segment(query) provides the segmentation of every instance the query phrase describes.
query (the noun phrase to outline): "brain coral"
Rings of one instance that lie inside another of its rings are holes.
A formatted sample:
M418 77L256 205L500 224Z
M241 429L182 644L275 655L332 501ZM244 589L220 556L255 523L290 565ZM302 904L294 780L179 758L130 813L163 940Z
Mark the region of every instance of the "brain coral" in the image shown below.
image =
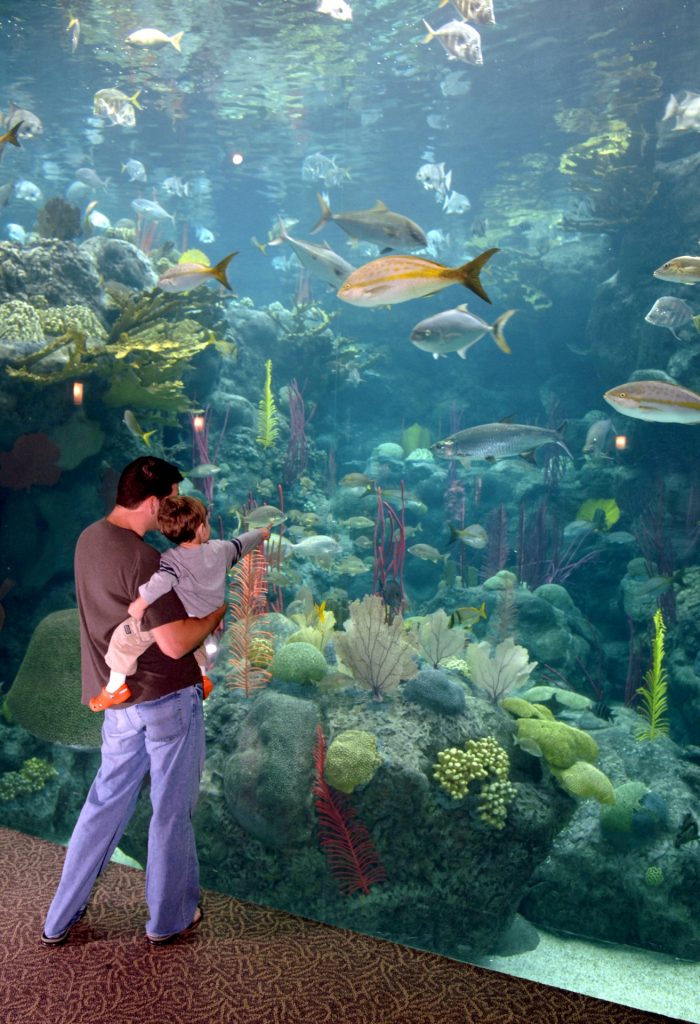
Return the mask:
M39 622L32 635L23 661L6 699L5 710L13 720L37 738L46 741L84 749L100 747L102 717L88 710L81 702L80 644L78 610L73 608L51 613Z

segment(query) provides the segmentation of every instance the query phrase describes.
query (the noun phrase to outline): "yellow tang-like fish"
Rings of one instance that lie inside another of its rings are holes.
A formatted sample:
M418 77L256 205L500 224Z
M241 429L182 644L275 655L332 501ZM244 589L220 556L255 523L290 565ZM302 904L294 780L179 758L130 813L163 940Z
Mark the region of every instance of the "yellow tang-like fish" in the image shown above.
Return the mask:
M451 268L427 259L406 255L392 255L381 257L361 266L350 275L337 292L338 297L351 304L366 307L394 304L437 293L452 284L462 284L487 302L491 302L479 279L480 271L489 259L500 250L491 247L472 260L456 268Z
M233 252L214 266L205 266L193 262L178 264L169 268L159 278L157 284L162 290L171 293L188 291L210 280L216 280L230 291L232 290L225 273L228 265L237 253Z

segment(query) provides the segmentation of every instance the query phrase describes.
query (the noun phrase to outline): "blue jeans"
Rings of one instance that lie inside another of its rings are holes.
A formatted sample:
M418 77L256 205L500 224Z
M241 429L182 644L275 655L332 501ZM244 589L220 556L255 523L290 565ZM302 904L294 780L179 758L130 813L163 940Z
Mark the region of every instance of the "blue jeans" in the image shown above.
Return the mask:
M198 684L155 700L123 708L107 708L102 731L101 764L82 809L68 846L61 879L45 920L45 935L55 937L82 916L95 881L109 862L134 811L144 777L150 770L150 794L153 812L149 828L146 879L146 898L150 914L145 930L152 936L168 935L186 928L192 922L199 899L199 868L191 818L196 804L205 751L201 688Z

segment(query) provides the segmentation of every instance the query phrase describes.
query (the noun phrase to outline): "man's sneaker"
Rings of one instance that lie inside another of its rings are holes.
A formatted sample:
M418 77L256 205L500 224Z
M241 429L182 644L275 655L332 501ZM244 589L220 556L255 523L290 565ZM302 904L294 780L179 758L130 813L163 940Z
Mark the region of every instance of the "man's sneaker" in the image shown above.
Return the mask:
M131 697L131 691L127 684L125 682L114 692L110 694L104 686L97 698L90 699L89 704L90 709L94 712L102 711L108 708L122 703Z

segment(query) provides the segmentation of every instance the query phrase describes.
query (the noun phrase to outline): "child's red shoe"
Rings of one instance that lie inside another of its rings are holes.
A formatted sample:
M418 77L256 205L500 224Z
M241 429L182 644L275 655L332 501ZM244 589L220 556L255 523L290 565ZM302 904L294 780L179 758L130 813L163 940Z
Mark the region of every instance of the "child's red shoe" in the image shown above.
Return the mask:
M202 675L203 700L206 700L214 689L214 685L210 678L207 675L203 674Z
M124 683L114 692L110 694L104 686L97 698L90 699L89 704L89 708L94 712L102 711L109 707L123 703L131 697L131 691L127 684Z

